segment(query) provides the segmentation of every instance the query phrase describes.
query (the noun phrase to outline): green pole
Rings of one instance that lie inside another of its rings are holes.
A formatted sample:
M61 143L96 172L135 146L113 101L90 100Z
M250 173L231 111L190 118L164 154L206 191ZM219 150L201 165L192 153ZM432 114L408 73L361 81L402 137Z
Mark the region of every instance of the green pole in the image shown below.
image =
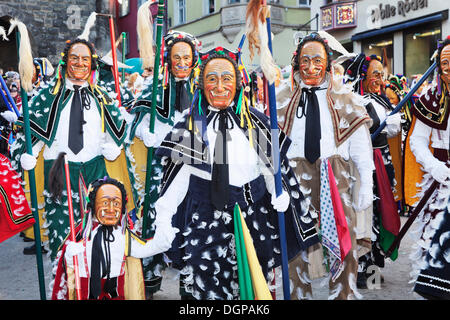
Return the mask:
M35 174L34 169L28 171L32 212L36 223L33 225L35 241L36 253L36 260L37 264L40 294L41 300L46 300L45 282L44 275L42 254L41 247L40 227L38 209ZM22 110L23 117L25 139L26 143L26 150L29 155L32 155L31 135L29 114L28 99L28 95L22 85L21 88ZM20 41L20 33L16 31L17 47L19 53ZM19 59L20 61L20 54Z
M127 39L126 32L122 32L122 63L125 64L126 58L127 45L126 41ZM122 83L126 82L125 81L125 69L122 69Z
M160 62L160 54L162 39L163 24L164 12L164 0L159 0L158 5L157 24L157 29L156 48L155 55L153 72L152 95L151 116L149 129L151 133L154 133L155 119L156 106L156 102L158 86L158 82ZM147 228L148 221L147 214L150 204L150 196L149 192L150 190L151 176L153 156L153 147L148 148L147 157L147 164L145 190L145 194L143 210L143 218L142 229L143 235Z

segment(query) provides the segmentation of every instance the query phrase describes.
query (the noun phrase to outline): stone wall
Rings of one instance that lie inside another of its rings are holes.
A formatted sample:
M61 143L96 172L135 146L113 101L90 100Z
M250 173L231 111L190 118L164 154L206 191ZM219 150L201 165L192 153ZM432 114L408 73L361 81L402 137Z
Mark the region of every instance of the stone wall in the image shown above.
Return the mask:
M47 57L55 66L59 61L60 53L63 49L66 40L75 38L81 34L88 18L92 12L103 13L109 13L112 6L113 0L4 0L0 0L0 18L3 22L8 21L10 17L20 19L27 27L30 35L33 52L33 57ZM97 17L96 24L91 30L90 36L89 40L94 43L99 54L104 53L110 50L109 33L109 26L107 17ZM0 39L0 48L3 42ZM10 53L14 55L17 53Z

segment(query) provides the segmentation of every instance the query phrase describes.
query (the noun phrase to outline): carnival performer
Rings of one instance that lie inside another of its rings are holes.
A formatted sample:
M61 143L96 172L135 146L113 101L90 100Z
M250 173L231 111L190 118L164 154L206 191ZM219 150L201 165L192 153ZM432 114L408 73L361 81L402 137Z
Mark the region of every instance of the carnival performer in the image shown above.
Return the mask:
M67 195L63 195L61 199L55 199L51 191L52 185L61 179L62 172L57 172L53 177L49 174L55 160L61 151L67 153L71 174L71 183L73 189L75 222L80 220L79 199L79 187L103 176L110 175L125 181L128 177L128 172L123 160L122 145L125 138L126 124L119 109L103 88L97 85L95 77L98 57L92 44L83 39L67 40L58 68L56 77L30 101L30 124L33 148L32 155L24 152L25 139L23 134L19 135L13 147L13 164L25 170L36 169L36 185L39 205L44 207L44 228L48 229L48 242L50 259L54 262L59 248L69 232L69 220L67 214ZM125 185L130 189L130 183Z
M300 252L319 241L312 221L307 212L302 211L300 204L303 197L286 157L290 141L281 131L279 136L281 167L283 179L283 193L277 198L275 194L273 166L271 159L271 135L269 118L245 103L241 74L238 64L238 53L218 47L201 55L199 86L192 104L191 111L178 122L161 144L156 153L164 165L164 179L160 196L155 205L157 215L155 221L156 229L172 225L180 230L167 254L174 268L180 270L184 287L196 299L238 299L239 289L236 266L236 251L233 230L233 207L239 205L251 234L262 271L268 282L269 271L281 264L277 211L285 212L288 258L291 259Z
M136 167L136 179L141 182L142 188L140 192L144 193L146 171L147 167L147 148L157 148L176 122L182 118L182 114L188 109L191 103L195 87L194 80L194 69L197 65L199 41L190 34L174 30L164 36L164 44L163 77L157 87L156 110L154 128L154 133L149 132L152 106L153 84L152 77L148 77L144 84L143 89L128 112L134 117L130 125L130 131L129 140L133 142L129 149L135 162L131 164ZM153 235L155 228L153 224L155 217L153 203L157 200L161 178L161 165L153 161L151 170L150 204L150 211L142 214L147 216L146 230L142 230L143 237L147 238ZM162 255L152 257L143 260L146 280L146 288L149 293L153 293L159 290L161 285L161 271L166 267Z
M300 40L292 59L292 70L296 87L288 105L279 111L279 126L293 140L287 154L306 199L305 208L315 219L316 226L321 234L321 243L302 253L289 266L290 278L292 282L292 299L312 299L311 279L324 277L330 270L329 279L330 299L351 299L359 296L356 287L358 248L356 233L357 221L356 213L370 206L373 197L372 188L372 175L373 165L371 145L368 129L370 119L365 110L360 96L353 93L350 85L343 85L342 66L337 71L331 60L332 52L328 44L332 39L326 39L317 33L313 33Z
M78 268L81 286L81 299L112 300L122 300L126 299L139 300L144 300L144 281L141 263L138 259L166 251L173 239L175 233L171 233L167 236L159 234L154 239L146 240L140 238L130 230L131 219L127 214L126 204L127 200L127 195L124 185L115 179L104 177L93 182L89 187L87 210L82 223L78 228L76 242L66 240L61 250L51 299L75 299L74 267ZM74 256L78 256L78 265L74 265Z
M415 224L412 228L416 230L414 250L411 254L413 268L412 275L415 280L414 291L428 299L450 299L450 293L448 287L450 280L449 248L450 240L450 220L448 207L450 194L448 185L450 176L449 161L449 136L450 128L448 124L449 113L450 69L450 37L447 37L439 47L437 56L438 78L436 84L423 93L413 107L413 114L416 119L411 136L410 142L411 150L424 173L420 191L417 195L418 200L428 191L434 179L439 185L433 192L424 208L416 219ZM430 141L433 152L429 149Z
M382 122L386 121L386 127L372 142L375 169L373 176L374 199L372 209L372 233L371 250L359 258L358 279L358 288L367 288L368 267L374 265L383 269L385 257L383 251L389 247L400 227L398 207L394 197L396 190L395 172L390 151L389 139L397 136L401 129L401 118L399 112L388 117L393 108L389 100L381 91L384 86L384 71L381 57L375 55L367 56L362 53L344 64L346 71L346 81L354 82L354 91L366 99L365 106L369 115L373 119L373 124L370 129L371 134L377 130ZM390 258L396 260L397 251ZM398 138L397 143L399 149L402 143Z

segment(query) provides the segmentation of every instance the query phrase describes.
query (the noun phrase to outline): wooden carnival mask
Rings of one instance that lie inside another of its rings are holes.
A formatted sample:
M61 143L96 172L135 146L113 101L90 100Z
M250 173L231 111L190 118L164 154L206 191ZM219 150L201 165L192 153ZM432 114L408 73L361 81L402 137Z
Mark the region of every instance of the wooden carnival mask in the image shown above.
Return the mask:
M75 83L77 84L81 84L88 79L91 72L92 58L90 50L88 46L82 43L75 43L70 49L68 53L67 66L67 77Z
M185 78L189 76L192 69L193 55L191 46L185 42L178 42L173 45L170 52L171 66L171 72L175 77L180 78Z
M390 101L392 105L396 106L400 101L399 97L397 95L394 91L394 90L388 87L387 87L385 91L386 91L386 95Z
M214 107L220 109L224 109L228 107L235 97L236 91L236 72L232 63L228 60L224 58L217 58L209 61L205 67L203 75L204 94L209 104Z
M308 41L302 48L299 57L299 66L300 76L304 84L315 87L320 85L323 81L325 77L328 61L326 50L322 43L315 41Z
M446 84L447 88L448 89L449 89L450 79L450 45L446 45L441 52L440 57L440 70L441 74L440 76L442 81Z
M98 188L95 199L95 214L97 219L102 225L109 226L114 226L118 224L121 218L122 206L122 194L120 189L116 186L112 184L106 184L102 185Z
M367 70L367 75L362 84L363 86L364 92L369 93L374 93L379 94L383 83L384 72L382 63L376 59L372 59L370 63Z

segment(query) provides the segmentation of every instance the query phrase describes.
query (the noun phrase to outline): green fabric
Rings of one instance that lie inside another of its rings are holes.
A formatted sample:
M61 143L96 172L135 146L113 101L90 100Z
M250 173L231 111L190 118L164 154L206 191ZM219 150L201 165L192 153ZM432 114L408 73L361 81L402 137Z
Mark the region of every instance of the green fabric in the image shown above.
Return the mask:
M48 187L49 183L49 173L55 160L44 160L44 171L45 177L44 181L45 191L45 217L49 232L49 241L50 255L52 262L55 258L60 246L68 235L70 230L69 215L67 201L67 191L64 167L62 169L61 174L63 177L63 193L60 200L54 201L50 196ZM79 197L78 182L80 171L83 176L85 182L87 186L95 180L108 175L103 157L99 156L87 162L81 163L69 162L69 171L75 224L81 222L79 203Z
M391 246L395 240L396 236L388 231L380 224L380 245L384 252L386 252ZM391 260L394 261L397 259L398 255L398 248L396 248L392 253L390 257Z
M66 92L65 83L62 83L60 89L56 95L52 93L55 83L53 82L48 87L43 89L31 100L30 107L30 124L31 134L38 139L44 141L50 148L54 140L58 127L61 112L70 100L74 91ZM105 119L105 128L119 147L122 144L126 135L126 130L124 130L126 125L125 121L122 117L120 111L113 103L113 101L109 96L105 89L97 87L105 99L107 103L104 107L105 111L113 121L110 125ZM96 103L100 115L101 113L101 107L98 96L98 92L92 92L88 90L89 95ZM24 124L20 118L17 123L22 126ZM111 125L115 127L113 129Z
M243 231L241 222L240 217L240 209L237 203L234 209L234 230L236 246L236 254L238 270L238 276L240 291L240 300L254 300L254 294L251 276L249 266L248 259L243 236Z

